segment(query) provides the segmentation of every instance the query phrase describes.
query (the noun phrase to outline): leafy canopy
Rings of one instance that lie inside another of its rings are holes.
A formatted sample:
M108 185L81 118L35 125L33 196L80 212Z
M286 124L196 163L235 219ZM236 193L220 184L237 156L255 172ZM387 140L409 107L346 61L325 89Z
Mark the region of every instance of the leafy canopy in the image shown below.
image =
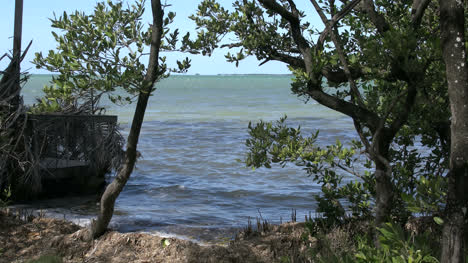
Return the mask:
M284 120L274 123L260 123L249 126L250 137L246 143L249 150L246 162L248 166L269 168L274 163L282 164L292 163L304 169L313 180L322 186L322 194L317 197L320 212L331 218L342 220L346 209L358 217L369 217L377 196L375 175L372 171L377 163L388 163L389 179L393 193L392 217L404 220L413 212L432 214L440 211L445 195L445 177L448 167L447 134L443 132L447 127L449 112L444 70L440 49L437 4L431 2L423 12L424 16L416 17L411 1L310 1L324 21L325 30L307 22L306 13L298 9L293 0L252 0L234 1L231 8L224 7L215 0L206 0L201 2L196 13L191 17L199 27L197 40L184 39L188 46L201 49L209 56L217 48L231 48L235 53L227 52L226 60L238 64L248 56L254 56L264 63L275 60L286 63L294 76L291 86L292 92L307 101L312 99L325 106L350 116L354 121L360 141L346 142L346 147L340 142L324 148L317 146L318 133L308 137L302 137L300 129L286 127ZM356 182L343 183L343 177L355 176Z
M141 90L144 82L147 68L141 58L147 55L145 48L150 45L151 37L151 27L144 25L142 18L145 8L145 0L137 0L134 4L125 6L121 1L115 2L109 0L97 4L93 13L89 15L79 11L69 14L65 12L61 16L50 19L53 28L59 29L52 32L57 44L56 50L50 50L46 57L41 53L36 53L36 57L33 62L37 68L42 68L60 74L52 78L52 85L44 87L45 96L39 105L39 110L46 110L59 111L70 105L82 105L83 110L95 113L98 109L97 104L102 95L107 94L111 101L118 104L131 103ZM175 13L169 12L167 16L163 21L164 30L161 51L172 51L177 50L178 30L170 31L168 27L175 17ZM177 61L178 68L168 68L166 64L166 58L162 55L158 74L159 79L168 77L170 72L185 72L190 66L190 60Z

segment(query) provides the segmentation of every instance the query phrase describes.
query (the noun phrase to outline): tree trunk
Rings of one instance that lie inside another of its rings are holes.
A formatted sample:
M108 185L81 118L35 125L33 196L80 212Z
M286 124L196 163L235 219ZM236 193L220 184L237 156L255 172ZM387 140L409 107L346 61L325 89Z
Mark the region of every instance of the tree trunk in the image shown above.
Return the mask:
M90 227L88 239L100 237L105 232L113 215L115 202L120 193L128 180L134 168L137 154L137 146L142 125L148 101L154 85L158 77L158 71L159 51L161 43L161 39L163 32L163 11L161 5L160 0L151 0L153 18L152 33L152 37L148 69L144 83L138 97L138 100L133 119L132 124L128 138L124 164L111 184L108 185L101 199L100 211L97 220L93 220Z
M467 217L468 199L468 95L468 73L466 55L464 28L464 1L458 0L439 0L440 10L441 40L443 56L445 62L449 96L451 108L451 134L450 157L450 172L448 175L448 186L447 201L445 209L444 222L442 238L442 250L441 263L458 263L465 262L464 248L465 238L465 225Z
M376 181L375 186L376 194L375 213L376 211L375 219L375 223L377 227L381 227L385 222L388 222L393 202L393 185L391 181L392 176L392 172L387 165L383 164L381 161L377 160L376 165L375 177Z
M15 87L13 90L17 93L15 97L9 102L12 107L11 111L16 111L19 107L21 100L19 91L21 87L20 86L21 70L20 66L21 62L21 51L22 31L23 9L23 0L15 0L15 12L14 27L13 50L13 57L12 61L13 65L12 75L10 76L14 78L13 82Z
M15 3L15 15L14 28L13 49L13 56L19 58L21 55L21 49L22 31L22 27L23 7L23 0L16 0Z
M395 136L388 137L384 135L387 131L381 130L372 135L376 137L372 145L371 144L372 150L371 157L376 165L375 174L375 189L376 193L375 204L375 226L373 230L374 243L376 247L380 247L380 242L378 236L379 231L377 231L376 227L382 227L384 223L388 222L390 219L391 212L394 202L394 186L392 182L392 168L388 160L388 156L390 144L394 137Z

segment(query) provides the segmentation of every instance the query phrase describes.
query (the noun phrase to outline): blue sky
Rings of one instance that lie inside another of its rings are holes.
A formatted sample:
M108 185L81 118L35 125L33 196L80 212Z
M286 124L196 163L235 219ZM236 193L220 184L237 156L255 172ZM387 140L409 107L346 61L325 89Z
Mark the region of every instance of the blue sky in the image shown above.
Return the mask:
M44 70L38 70L29 62L33 59L36 52L40 52L47 53L49 49L54 49L56 44L52 36L49 18L53 17L54 12L58 15L64 12L71 12L78 10L91 13L98 0L76 0L72 1L68 0L24 0L23 29L22 45L24 49L29 41L33 40L32 46L22 65L22 69L34 74L36 73L47 74L48 72ZM192 67L189 69L188 74L200 74L204 75L219 74L285 74L289 73L285 64L278 62L269 62L260 67L258 66L259 62L254 58L249 58L241 62L237 69L234 64L225 61L224 54L228 51L224 50L218 50L210 57L187 55L192 61ZM4 54L12 49L12 42L14 18L14 0L1 0L2 7L0 13L0 54ZM182 32L194 32L196 25L187 17L194 12L200 0L168 0L167 3L173 5L166 10L177 12L177 15L173 26L178 28ZM306 0L297 0L298 6L308 14L316 13L312 9L310 2ZM150 2L147 0L146 7L145 22L149 22L151 14ZM176 54L172 53L167 55L169 61L187 56L186 54ZM218 1L224 6L231 7L233 1L225 0ZM5 68L7 64L7 59L3 59L0 63L0 68ZM316 18L311 19L318 22Z

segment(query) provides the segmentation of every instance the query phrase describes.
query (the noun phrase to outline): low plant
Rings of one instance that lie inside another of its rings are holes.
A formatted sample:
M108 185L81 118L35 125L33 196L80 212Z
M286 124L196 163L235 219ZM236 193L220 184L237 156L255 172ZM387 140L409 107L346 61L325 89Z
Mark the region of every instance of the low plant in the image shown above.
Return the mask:
M377 263L385 262L392 263L438 263L437 257L440 255L439 247L439 240L435 240L433 232L428 231L420 233L407 230L396 223L386 223L382 228L377 228L378 232L377 238L380 246L376 247L374 241L374 235L370 232L362 231L370 226L364 222L355 222L344 225L332 227L323 227L324 219L314 219L307 223L310 232L310 226L317 226L314 233L309 232L317 241L314 247L309 249L309 253L314 262L331 262L348 263L346 262Z
M27 263L63 263L63 262L62 258L56 255L44 255L36 259L27 261Z
M355 262L362 262L368 263L373 262L378 263L382 262L397 263L411 262L414 263L438 263L439 261L434 256L437 252L435 247L431 245L431 240L430 233L426 232L422 234L406 233L400 226L390 223L386 223L383 227L377 228L379 232L378 236L380 247L376 247L370 239L362 237L358 237L357 248L357 252L355 255Z
M11 199L10 201L12 193L11 191L11 187L9 186L3 190L2 196L0 198L0 208L8 206L8 205L11 201Z
M316 245L309 250L310 255L314 262L325 263L348 263L355 262L354 256L352 252L354 248L354 244L349 244L348 240L344 241L345 240L338 241L342 247L341 249L336 249L336 241L324 234L316 234L317 241Z

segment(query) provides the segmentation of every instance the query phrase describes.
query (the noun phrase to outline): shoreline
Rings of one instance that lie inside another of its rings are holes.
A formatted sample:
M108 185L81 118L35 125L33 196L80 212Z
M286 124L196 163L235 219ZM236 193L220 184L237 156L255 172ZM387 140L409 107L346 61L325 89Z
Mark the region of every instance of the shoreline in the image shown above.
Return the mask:
M236 74L225 73L213 74L202 74L194 73L190 74L178 73L174 73L170 75L173 76L189 76L187 77L194 76L206 77L204 76L212 77L210 76L218 77L222 77L227 76L225 77L234 76L289 76L293 77L294 75L290 73L278 74L270 74L252 73L240 74L242 73ZM29 75L34 76L57 76L60 74L52 73L32 73Z
M255 231L247 229L237 235L236 239L227 241L223 244L201 244L175 237L167 237L145 232L122 233L111 230L105 233L102 237L90 242L83 241L79 237L84 228L69 221L44 217L27 217L25 222L11 214L0 210L0 242L2 249L0 253L0 262L27 262L45 255L52 255L60 257L63 262L277 262L281 259L296 258L307 255L306 250L316 241L312 239L304 239L303 234L305 230L304 223L284 223L280 225L270 225L260 231Z
M161 227L152 227L150 226L132 227L118 221L120 220L115 217L119 216L119 212L115 210L113 218L114 221L110 223L109 228L116 232L124 234L129 233L138 233L167 238L174 238L189 241L197 244L201 246L206 246L224 244L232 240L247 227L248 221L244 225L232 226L233 225L219 226L185 225L174 224ZM22 204L13 204L10 206L3 208L4 212L17 218L21 218L20 220L25 221L29 218L45 218L57 220L63 220L82 228L88 227L95 215L79 215L76 213L65 213L70 208L59 208L58 211L52 208L44 208L46 209L35 208ZM276 223L268 220L269 225L279 225L282 223ZM1 213L2 208L0 208Z

